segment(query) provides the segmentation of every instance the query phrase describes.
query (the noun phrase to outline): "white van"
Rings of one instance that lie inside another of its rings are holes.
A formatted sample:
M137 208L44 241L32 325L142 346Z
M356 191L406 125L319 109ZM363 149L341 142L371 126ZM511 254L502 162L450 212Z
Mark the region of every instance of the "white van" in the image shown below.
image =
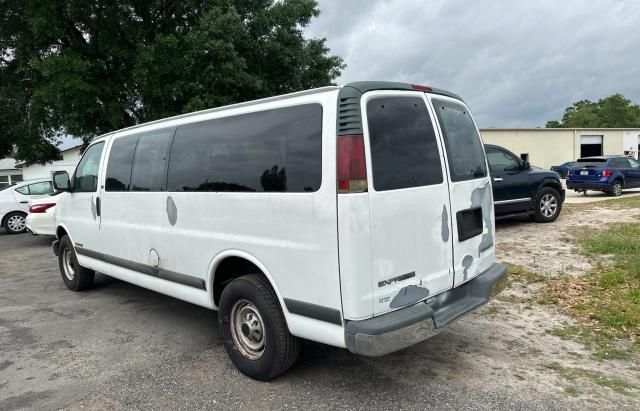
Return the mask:
M56 208L57 241L53 245L66 287L77 292L91 286L96 271L182 300L219 311L219 327L227 351L238 370L255 379L268 380L289 369L298 355L299 337L343 348L364 356L381 356L430 338L448 324L481 305L504 287L505 267L495 262L492 192L480 136L468 108L457 95L429 87L387 82L357 82L339 86L332 86L178 116L125 129L96 138L86 150L70 182L65 172L54 173L54 185L64 192Z

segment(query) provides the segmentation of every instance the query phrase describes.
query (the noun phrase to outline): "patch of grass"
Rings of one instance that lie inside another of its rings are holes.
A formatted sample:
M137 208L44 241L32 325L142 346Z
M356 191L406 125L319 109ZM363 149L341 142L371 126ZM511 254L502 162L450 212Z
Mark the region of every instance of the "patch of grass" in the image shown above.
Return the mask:
M630 391L637 387L622 379L614 377L608 377L599 372L582 368L565 367L556 362L544 366L548 369L552 370L562 377L569 381L574 381L579 378L583 378L588 379L597 384L603 387L607 387L618 393L628 395Z
M574 340L583 344L589 349L594 351L592 355L599 359L610 359L627 360L633 357L633 353L637 350L633 347L626 349L615 348L616 337L625 338L621 332L616 335L611 332L605 332L590 327L579 325L572 325L574 326L558 327L546 331L548 334L556 336L564 340Z
M565 387L564 389L565 393L573 397L576 397L578 394L578 390L574 387Z
M508 264L508 275L510 280L515 282L519 282L525 284L531 284L545 282L549 279L544 276L537 273L531 272L526 270L522 267L512 264Z
M600 264L585 276L574 278L569 277L552 281L544 299L558 304L584 324L589 325L611 335L626 334L640 349L640 342L637 337L640 336L640 223L615 224L602 231L586 231L576 240L584 254L595 260L606 256L614 262L609 265ZM640 198L634 200L640 202Z

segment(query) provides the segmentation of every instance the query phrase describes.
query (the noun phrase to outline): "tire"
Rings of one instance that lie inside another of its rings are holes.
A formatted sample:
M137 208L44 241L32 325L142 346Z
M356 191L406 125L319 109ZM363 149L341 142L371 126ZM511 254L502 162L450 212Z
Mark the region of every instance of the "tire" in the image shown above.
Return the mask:
M58 252L59 267L63 281L69 290L76 291L82 291L90 288L93 284L95 275L94 271L86 268L79 265L76 253L69 237L65 235L60 241Z
M22 212L10 212L5 218L3 226L6 232L10 234L17 234L22 233L26 231L26 214Z
M618 180L616 180L610 190L607 190L607 194L610 196L617 197L621 195L623 187L622 186L622 182Z
M251 378L262 381L269 380L287 371L295 362L299 353L299 340L290 334L276 295L269 283L264 277L258 274L250 274L236 279L229 283L224 289L221 296L219 306L219 327L223 340L225 348L233 363L240 372Z
M550 187L542 187L537 193L535 198L533 220L539 223L549 223L555 221L558 217L561 211L562 207L561 197L558 191Z

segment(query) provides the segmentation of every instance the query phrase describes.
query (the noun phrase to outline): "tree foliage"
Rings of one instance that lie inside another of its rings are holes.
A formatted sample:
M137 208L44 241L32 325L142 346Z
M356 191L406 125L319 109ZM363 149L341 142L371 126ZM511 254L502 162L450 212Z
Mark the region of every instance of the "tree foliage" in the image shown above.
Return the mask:
M324 39L306 39L302 31L319 12L315 0L47 0L0 0L0 158L17 146L16 158L32 162L43 162L56 157L58 150L51 144L64 132L87 140L98 134L147 121L181 113L331 84L344 67L342 59L330 54Z
M622 95L618 93L594 102L587 100L583 100L576 102L571 106L566 108L562 120L560 121L553 120L546 123L547 128L557 127L572 128L640 128L640 106L634 104Z

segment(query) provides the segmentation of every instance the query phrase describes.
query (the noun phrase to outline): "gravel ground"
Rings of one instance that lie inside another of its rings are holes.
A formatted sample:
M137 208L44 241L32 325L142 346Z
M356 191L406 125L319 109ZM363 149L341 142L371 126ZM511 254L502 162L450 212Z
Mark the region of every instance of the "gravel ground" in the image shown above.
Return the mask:
M380 358L362 358L343 350L308 342L304 344L299 360L290 372L269 383L255 382L238 373L226 356L217 328L216 313L98 274L95 289L81 293L72 293L64 288L48 239L25 234L13 236L0 234L0 409L165 409L230 409L373 409L596 409L640 406L635 395L623 395L584 380L578 395L566 395L568 381L547 367L551 362L580 368L589 366L588 352L582 345L548 335L545 330L571 322L568 318L542 307L530 307L518 302L495 301L459 321L434 338L406 350ZM538 225L526 222L498 224L498 250L522 229L545 233L555 225ZM600 369L617 367L623 375L638 376L638 371L623 364L589 365ZM514 288L505 295L522 292Z

